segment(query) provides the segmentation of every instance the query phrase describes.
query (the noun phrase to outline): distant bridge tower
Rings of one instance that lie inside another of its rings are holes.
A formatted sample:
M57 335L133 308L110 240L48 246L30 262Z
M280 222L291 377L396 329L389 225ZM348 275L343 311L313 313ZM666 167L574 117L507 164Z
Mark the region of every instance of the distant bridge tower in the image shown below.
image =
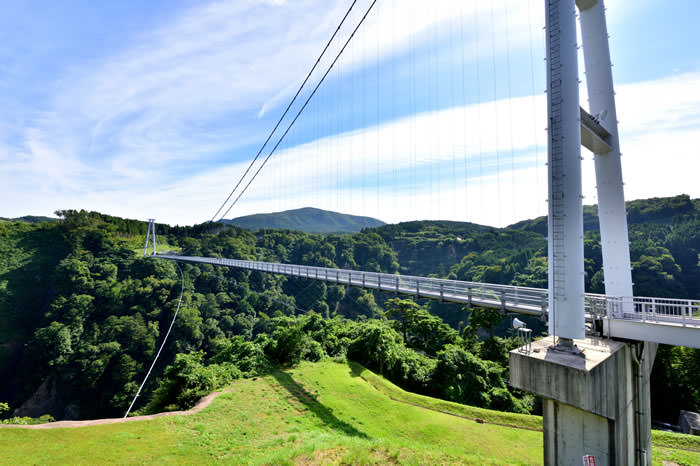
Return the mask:
M631 304L632 286L627 223L622 180L618 133L608 38L603 0L545 0L547 69L548 133L548 191L549 327L550 337L533 343L531 353L521 348L510 353L511 385L543 396L544 464L582 464L584 457L593 456L598 464L651 464L649 377L656 349L654 344L620 342L586 335L584 307L584 276L581 144L594 153L606 295ZM590 113L580 107L576 25L576 7L580 12L583 51L590 106ZM622 304L622 312L635 312Z
M144 256L147 255L149 242L149 239L152 239L152 254L154 255L157 253L156 242L155 219L149 219L148 229L144 249Z

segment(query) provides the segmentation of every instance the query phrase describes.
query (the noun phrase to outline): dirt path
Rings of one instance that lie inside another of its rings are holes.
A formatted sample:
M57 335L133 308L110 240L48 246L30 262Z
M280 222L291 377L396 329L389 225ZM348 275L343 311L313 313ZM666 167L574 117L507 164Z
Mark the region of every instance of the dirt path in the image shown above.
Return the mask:
M27 425L0 424L0 428L47 429L73 427L79 427L96 425L120 423L147 420L162 417L178 415L189 415L197 413L210 405L215 398L222 394L231 392L231 389L223 391L214 392L204 397L192 408L186 411L176 411L166 412L150 415L137 416L125 418L113 418L77 421L72 420L60 421L45 424Z

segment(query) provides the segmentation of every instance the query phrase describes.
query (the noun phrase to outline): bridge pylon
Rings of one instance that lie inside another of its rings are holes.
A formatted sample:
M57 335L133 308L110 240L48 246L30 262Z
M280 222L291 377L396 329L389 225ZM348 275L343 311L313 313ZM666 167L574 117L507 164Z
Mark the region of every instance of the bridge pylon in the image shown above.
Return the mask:
M532 343L531 349L518 348L510 353L510 385L543 396L544 463L550 465L588 464L585 459L592 456L597 464L632 465L651 465L651 452L649 378L656 350L654 343L618 341L586 334L584 306L583 225L581 170L581 144L594 153L606 295L632 304L632 285L627 224L622 179L618 133L604 0L545 0L547 65L548 139L548 181L549 337ZM579 105L578 46L576 36L576 11L578 7L590 108L588 112ZM635 309L622 309L623 315Z
M148 253L149 239L152 243L152 253L154 256L157 252L156 242L155 219L149 219L149 221L145 243L144 250L144 255L145 257Z

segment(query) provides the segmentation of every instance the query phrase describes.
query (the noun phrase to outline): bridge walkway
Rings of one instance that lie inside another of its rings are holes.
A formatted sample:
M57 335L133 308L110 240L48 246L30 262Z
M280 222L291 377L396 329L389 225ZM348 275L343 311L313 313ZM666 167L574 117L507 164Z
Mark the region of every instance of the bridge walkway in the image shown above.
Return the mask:
M196 264L200 263L319 280L330 283L383 291L391 293L487 308L539 317L546 321L548 309L548 289L484 283L362 271L236 259L158 254L150 257ZM610 297L599 294L585 293L585 312L587 321L602 321L604 336L700 348L700 300L675 299L647 297Z

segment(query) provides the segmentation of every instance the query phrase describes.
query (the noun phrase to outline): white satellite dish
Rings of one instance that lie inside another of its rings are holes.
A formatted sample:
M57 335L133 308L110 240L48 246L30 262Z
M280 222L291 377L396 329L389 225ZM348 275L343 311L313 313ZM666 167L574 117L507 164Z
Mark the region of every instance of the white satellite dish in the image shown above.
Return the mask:
M512 324L513 328L515 328L516 329L525 327L526 323L522 321L516 317L516 318L513 319Z

